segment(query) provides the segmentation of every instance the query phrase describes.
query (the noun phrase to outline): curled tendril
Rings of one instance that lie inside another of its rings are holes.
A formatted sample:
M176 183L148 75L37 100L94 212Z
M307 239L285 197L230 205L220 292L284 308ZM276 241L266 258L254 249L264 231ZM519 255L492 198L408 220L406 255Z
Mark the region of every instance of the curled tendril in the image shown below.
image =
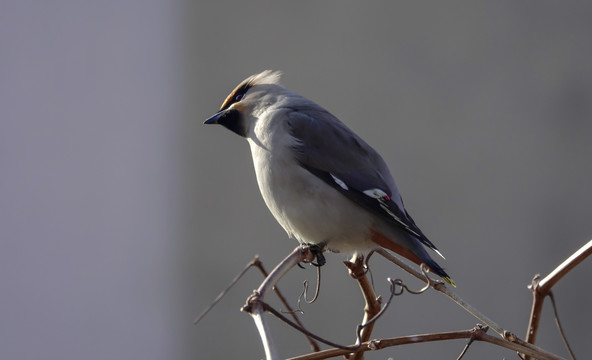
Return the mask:
M312 299L310 300L307 299L308 284L309 284L307 280L306 279L303 283L303 290L301 294L298 299L298 304L300 309L300 304L303 298L306 303L310 304L314 303L318 298L320 292L321 280L321 268L319 265L317 268L316 266L317 272L317 284L316 286L314 295Z
M427 286L417 291L410 290L404 282L400 279L394 279L388 278L387 280L390 285L390 294L389 298L382 309L373 317L365 323L361 324L356 327L356 343L352 346L345 346L332 342L310 332L287 318L267 304L261 301L261 303L265 311L272 314L292 327L306 335L318 341L330 346L349 351L357 351L361 346L361 334L362 330L378 320L386 311L391 303L394 297L403 294L405 290L412 294L420 294L426 291L429 287L430 281ZM422 266L422 271L427 279L430 279L427 275L428 270L427 266Z
M301 306L302 300L308 304L312 304L318 299L320 291L321 281L321 267L316 267L317 271L317 284L314 295L312 299L308 300L308 293L309 283L307 279L303 283L303 289L297 300L297 308L293 311L282 311L282 313L298 313L305 314Z
M375 252L374 250L373 250L368 253L364 260L364 268L369 275L370 275L370 279L373 290L375 290L375 285L373 275L371 269L371 268L369 265L369 261L371 257Z

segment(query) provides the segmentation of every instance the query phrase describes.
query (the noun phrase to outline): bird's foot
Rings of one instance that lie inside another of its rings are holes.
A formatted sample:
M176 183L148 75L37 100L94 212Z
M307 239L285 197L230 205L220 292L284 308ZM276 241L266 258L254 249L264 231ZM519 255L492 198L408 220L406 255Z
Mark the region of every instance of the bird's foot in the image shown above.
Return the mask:
M309 245L309 250L316 258L316 263L312 262L310 263L315 266L320 267L326 264L326 260L323 254L325 246L324 244L311 244L313 245Z

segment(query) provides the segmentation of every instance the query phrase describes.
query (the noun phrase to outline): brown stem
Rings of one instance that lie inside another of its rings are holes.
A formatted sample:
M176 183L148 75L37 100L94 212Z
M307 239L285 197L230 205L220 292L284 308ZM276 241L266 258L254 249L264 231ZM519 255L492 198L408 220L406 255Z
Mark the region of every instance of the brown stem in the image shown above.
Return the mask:
M276 294L282 303L286 308L288 313L291 314L294 320L300 327L304 328L304 327L296 313L291 307L283 295L280 291L277 285L273 289ZM265 278L268 274L258 257L253 260L252 265L259 269ZM309 336L306 333L305 335L311 347L314 352L320 351L319 345Z
M425 334L406 336L369 341L362 343L361 351L379 350L383 348L408 344L459 339L472 339L475 341L483 341L516 351L529 354L534 357L541 360L558 360L562 359L540 349L533 349L524 345L506 340L486 334L487 328L478 326L472 329L457 331ZM321 360L348 354L348 350L333 348L314 353L294 357L286 360Z
M381 304L377 297L373 287L367 276L367 269L364 262L364 258L360 256L353 261L344 261L345 266L348 268L350 276L356 279L361 290L365 301L364 314L362 324L367 324L369 320L373 318L380 312ZM360 335L361 342L365 342L370 339L374 325L374 321L362 329ZM353 360L362 360L364 357L364 352L356 352L349 358Z
M592 253L592 240L591 240L563 262L548 275L541 280L539 275L535 275L529 287L533 295L533 300L526 337L526 342L532 344L536 343L536 338L540 321L541 314L545 297L549 295L552 287L565 275ZM531 359L526 354L525 360Z
M443 282L432 281L430 284L434 289L444 294L478 319L501 336L506 337L509 333L494 322L471 305L467 303L457 295L449 289L446 286ZM426 279L424 275L391 254L384 250L377 250L376 252L402 268L407 272L422 281L426 282Z
M247 312L252 316L260 335L265 352L267 360L273 360L278 359L277 351L271 337L267 324L263 315L265 311L263 306L263 302L266 296L269 292L286 273L300 262L311 262L315 257L308 246L301 245L292 251L283 261L279 263L265 279L256 291L247 299L247 303L241 309L241 311Z
M446 287L446 285L441 281L430 281L430 286L434 289L442 293L448 297L485 324L501 336L504 341L508 341L517 345L523 348L529 349L529 353L533 351L546 354L544 358L555 359L560 359L560 358L537 347L532 344L519 339L516 335L502 328L474 307L463 300L457 295ZM407 272L421 280L427 281L424 275L384 250L375 251L384 257L403 268Z

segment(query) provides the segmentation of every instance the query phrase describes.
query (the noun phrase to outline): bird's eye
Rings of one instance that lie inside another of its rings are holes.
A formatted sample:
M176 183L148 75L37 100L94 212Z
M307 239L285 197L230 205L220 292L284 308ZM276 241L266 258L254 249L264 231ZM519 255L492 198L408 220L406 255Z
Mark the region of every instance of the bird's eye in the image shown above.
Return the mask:
M240 101L244 98L245 94L243 93L239 94L237 94L234 99L236 101L234 102L238 102Z

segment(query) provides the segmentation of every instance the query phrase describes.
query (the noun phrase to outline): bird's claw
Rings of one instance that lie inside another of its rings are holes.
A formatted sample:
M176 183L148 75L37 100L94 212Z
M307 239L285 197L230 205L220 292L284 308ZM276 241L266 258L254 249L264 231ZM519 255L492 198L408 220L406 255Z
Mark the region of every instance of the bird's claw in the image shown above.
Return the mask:
M310 263L315 266L320 267L326 264L326 260L323 254L324 249L324 245L314 244L313 245L309 245L309 250L316 258L316 263L312 262Z

